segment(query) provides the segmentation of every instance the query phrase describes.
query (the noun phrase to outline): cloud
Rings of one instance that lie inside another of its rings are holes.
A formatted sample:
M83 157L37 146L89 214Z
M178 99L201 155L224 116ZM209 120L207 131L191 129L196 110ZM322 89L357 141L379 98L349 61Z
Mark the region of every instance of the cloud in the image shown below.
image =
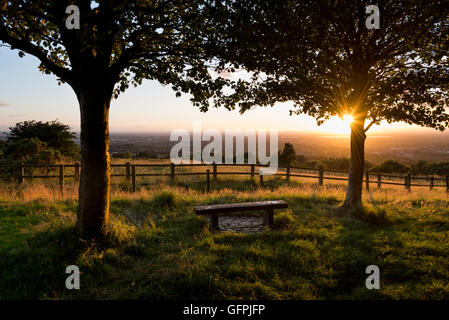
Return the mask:
M0 107L10 107L11 105L3 101L0 101Z

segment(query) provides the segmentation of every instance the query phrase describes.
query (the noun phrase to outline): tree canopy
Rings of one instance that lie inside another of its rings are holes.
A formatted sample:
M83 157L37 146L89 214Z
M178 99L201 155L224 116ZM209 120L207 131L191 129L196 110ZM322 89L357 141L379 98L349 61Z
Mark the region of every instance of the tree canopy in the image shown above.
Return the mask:
M319 124L333 116L351 114L356 117L360 115L376 124L383 120L390 122L400 121L443 130L449 126L449 115L445 109L449 104L449 63L447 53L449 49L449 11L442 1L378 1L380 13L380 28L371 30L366 27L366 2L357 0L333 1L260 1L249 0L232 3L235 14L227 27L234 31L233 41L227 45L229 56L239 66L253 72L251 81L241 86L234 96L235 101L241 101L240 106L242 111L257 105L272 105L276 102L293 101L295 105L293 113L304 113L315 117Z
M7 143L11 145L13 143L20 145L20 142L26 139L35 139L32 141L38 141L45 144L45 148L50 148L60 153L64 157L75 159L79 159L79 149L74 140L76 137L75 133L70 131L70 127L56 120L48 122L33 121L26 121L18 123L13 127L9 128L9 133L7 133Z
M2 14L0 18L0 40L11 45L11 49L18 49L20 57L27 53L37 57L41 62L40 68L43 72L55 74L60 81L68 83L76 89L92 81L109 81L108 85L113 86L115 98L131 85L137 86L145 79L157 80L164 85L170 85L176 91L178 96L183 92L192 94L191 100L195 106L206 107L227 80L222 78L213 79L208 70L212 61L214 44L220 40L214 31L214 10L213 1L201 0L184 1L178 0L139 1L133 0L116 0L102 1L80 0L17 0L4 2ZM77 5L80 10L80 29L67 29L66 24L67 15L66 8L70 5ZM93 75L95 79L86 79L86 74Z
M407 166L395 160L386 160L381 164L371 169L371 171L375 172L384 173L409 173L411 169Z
M367 129L383 120L390 122L403 122L443 130L449 126L449 114L447 110L449 102L449 7L443 4L447 1L397 0L377 1L380 14L380 27L373 29L368 28L366 21L369 16L366 11L368 5L365 1L355 0L334 1L330 0L314 1L241 0L229 3L233 13L222 25L231 38L223 47L228 60L233 62L233 66L250 72L250 79L241 78L235 88L235 93L223 99L228 106L238 105L241 113L255 106L272 106L277 102L293 101L294 107L290 114L305 114L313 116L319 125L331 117L349 115L354 119L351 125L351 160L347 196L343 206L347 208L359 205L361 201L364 165L364 147Z
M282 165L291 165L295 164L297 159L296 152L294 146L290 143L285 143L283 150L279 154L279 163Z
M5 143L6 142L0 139L0 158L2 158L4 154Z

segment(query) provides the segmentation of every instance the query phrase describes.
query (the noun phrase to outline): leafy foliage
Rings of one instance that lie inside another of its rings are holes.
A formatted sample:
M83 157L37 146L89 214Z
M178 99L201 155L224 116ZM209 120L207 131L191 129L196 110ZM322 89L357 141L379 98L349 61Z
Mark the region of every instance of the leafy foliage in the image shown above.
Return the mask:
M108 1L72 0L19 0L7 1L0 17L0 40L11 45L12 49L35 56L41 60L40 69L46 73L53 73L63 82L67 82L76 90L90 83L114 88L115 97L126 90L130 85L137 86L145 79L157 80L164 85L171 85L178 97L183 93L190 93L193 104L207 109L210 99L218 93L227 80L220 77L213 79L208 70L214 54L215 43L219 41L218 35L214 30L214 15L217 10L211 1L202 0L184 1L170 1L162 0L154 1L118 0ZM76 5L80 8L81 24L79 30L66 28L65 21L68 16L64 11L68 5Z
M0 139L0 158L2 158L4 154L5 150L4 152L5 146L5 141L4 141Z
M125 152L115 153L111 156L113 156L113 158L122 159L131 159L132 157L132 153L128 151Z
M422 175L432 175L436 174L438 175L445 176L449 175L449 162L429 162L422 160L421 160L411 165L410 168L411 173L415 175L421 174Z
M7 156L8 158L20 161L26 161L31 159L47 148L47 144L34 137L30 138L24 138L19 140L13 141L8 142L5 147Z
M371 171L375 172L388 173L406 173L410 172L410 168L407 166L395 160L387 160L381 164L371 169Z
M280 153L279 156L279 163L282 165L292 165L296 163L297 155L296 157L296 152L293 145L290 143L285 143L284 148Z
M227 27L233 30L233 41L227 45L229 56L236 65L253 72L251 80L241 82L233 97L234 102L239 101L242 112L256 105L272 105L276 102L294 101L295 108L292 113L304 113L316 118L319 124L333 116L352 115L358 123L363 124L367 118L376 124L383 120L390 122L400 121L443 130L449 126L449 115L445 109L449 103L449 40L448 6L443 6L443 1L379 1L381 24L380 29L370 30L366 28L366 3L358 0L332 1L261 1L248 0L232 3L235 13Z
M149 151L141 151L137 153L136 156L137 159L157 159L158 157L156 153Z
M70 132L70 127L56 120L48 122L35 121L33 120L18 123L13 127L9 127L10 131L7 135L7 140L10 150L15 150L14 154L22 153L22 158L27 159L26 150L23 152L19 150L24 148L30 151L28 154L36 154L30 149L39 149L40 152L44 147L54 150L53 153L59 153L63 156L73 159L79 158L79 147L74 143L75 133ZM39 142L46 145L38 147ZM25 145L21 145L23 141L25 141ZM29 145L29 143L35 144L33 146Z

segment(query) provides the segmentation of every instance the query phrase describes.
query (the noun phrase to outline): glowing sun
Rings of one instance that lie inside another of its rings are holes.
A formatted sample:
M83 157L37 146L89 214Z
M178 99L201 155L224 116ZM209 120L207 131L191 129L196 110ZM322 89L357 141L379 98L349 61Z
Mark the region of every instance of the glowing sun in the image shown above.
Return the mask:
M345 124L349 126L351 125L354 120L352 116L350 115L345 115L347 114L343 115L343 119L342 119Z
M342 134L349 135L350 133L350 126L354 120L352 116L348 114L344 114L342 118L338 117L334 117L326 121L322 126L323 131L325 131L329 133L338 134Z

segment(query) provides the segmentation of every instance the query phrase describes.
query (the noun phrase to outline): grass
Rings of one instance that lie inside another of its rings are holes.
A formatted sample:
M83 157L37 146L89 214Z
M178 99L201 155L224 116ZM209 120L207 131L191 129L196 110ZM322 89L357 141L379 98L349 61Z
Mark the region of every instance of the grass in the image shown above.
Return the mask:
M336 184L322 187L294 180L289 183L276 178L266 180L265 189L247 179L219 180L208 195L204 193L204 183L190 178L174 184L165 183L131 194L118 187L113 190L111 198L111 220L106 239L83 241L77 237L74 228L76 209L76 188L68 186L64 200L60 200L54 188L29 184L21 194L5 187L0 192L0 299L309 299L449 299L449 199L445 193L417 188L410 193L398 188L373 189L364 195L365 209L356 210L350 215L340 215L335 211L344 198L344 186ZM258 234L212 233L207 226L207 220L194 214L193 205L260 200L283 199L289 203L289 209L275 213L275 228ZM81 290L65 290L65 267L74 264L81 269ZM381 274L381 290L365 289L366 267L373 264L379 266Z

